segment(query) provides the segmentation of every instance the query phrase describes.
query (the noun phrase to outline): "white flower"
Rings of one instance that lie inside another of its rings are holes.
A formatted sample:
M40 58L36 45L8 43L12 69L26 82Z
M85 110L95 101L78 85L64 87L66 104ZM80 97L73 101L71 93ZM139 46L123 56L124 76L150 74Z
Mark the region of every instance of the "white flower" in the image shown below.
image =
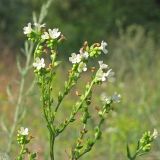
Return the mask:
M106 72L108 73L105 73L105 75L109 82L114 82L115 80L115 76L114 78L115 73L111 70L113 69L111 69Z
M69 56L69 61L73 63L73 64L78 63L81 61L81 57L80 54L72 53L70 58Z
M50 29L48 30L49 34L52 39L55 39L59 37L61 33L58 28L56 28L52 30Z
M41 38L45 40L48 39L49 39L49 35L48 32L44 32L44 34L42 34Z
M112 101L115 103L119 103L121 98L121 95L116 93L116 91L112 97Z
M155 128L152 135L153 139L156 139L158 135L158 132Z
M37 70L41 70L40 69L45 67L44 59L42 57L41 60L38 56L35 60L35 63L34 61L33 65Z
M28 128L21 127L19 131L19 134L22 135L26 136L30 133L29 132Z
M119 103L121 98L121 95L116 93L116 92L111 96L107 96L106 93L102 93L101 96L101 101L105 103L106 104L110 104L112 100L114 103Z
M85 63L83 62L82 62L79 64L78 71L79 72L85 71L83 72L87 71L87 67Z
M108 49L107 51L106 47L108 44L106 42L102 41L101 44L100 48L104 53L105 54L109 53L108 52Z
M108 65L104 64L103 61L98 61L99 64L101 69L104 70L102 69L107 69L108 67Z
M107 80L106 73L102 71L104 70L100 69L97 71L96 78L98 81L102 81L103 82Z
M112 99L111 96L107 96L106 93L102 93L100 98L103 103L105 103L110 104Z
M114 77L114 72L111 70L113 69L111 69L106 72L103 71L100 65L100 68L97 72L96 77L98 81L102 81L103 82L109 80L107 81L112 82L116 79Z
M89 55L90 54L86 51L82 52L84 51L81 49L80 50L80 54L82 58L87 59L88 59Z
M33 30L31 26L31 23L27 23L29 24L23 28L24 34L30 34Z

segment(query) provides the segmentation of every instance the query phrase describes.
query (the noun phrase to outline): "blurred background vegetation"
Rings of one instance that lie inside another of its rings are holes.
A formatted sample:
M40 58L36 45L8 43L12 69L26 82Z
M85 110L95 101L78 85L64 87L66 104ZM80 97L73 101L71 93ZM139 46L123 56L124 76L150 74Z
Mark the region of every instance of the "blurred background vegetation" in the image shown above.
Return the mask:
M69 50L79 47L79 43L81 43L85 40L91 41L100 40L105 37L109 37L111 35L117 36L119 27L120 24L125 30L129 25L136 24L140 25L145 28L145 32L153 32L153 34L159 38L159 34L157 34L160 30L160 0L117 0L84 0L86 1L78 0L55 0L52 4L49 14L47 18L46 23L50 26L60 27L60 28L69 40L70 45L66 45ZM33 11L39 12L41 6L44 1L42 0L0 0L0 28L1 38L4 38L15 46L21 44L23 36L20 32L26 23L32 21L32 15Z
M122 94L122 102L116 106L116 110L108 119L108 121L104 127L104 131L103 140L98 143L91 153L81 159L94 160L118 160L124 160L126 156L125 148L127 142L134 143L141 135L144 131L156 128L160 131L160 120L159 116L160 112L160 70L160 44L159 40L160 36L160 0L67 0L54 0L51 6L45 23L51 28L58 27L67 38L61 50L61 57L65 60L64 67L60 68L57 74L59 78L55 79L55 90L63 89L63 83L62 79L65 79L64 74L69 67L67 58L71 52L78 51L83 41L87 40L91 43L103 40L107 41L109 45L108 49L110 53L103 60L112 67L116 74L116 83L101 89L109 94L116 91ZM15 58L24 42L23 28L28 22L32 21L32 14L34 10L38 14L44 0L0 0L0 65L0 106L0 116L7 117L7 124L12 123L12 111L14 108L8 103L5 91L7 84L12 83L16 95L18 84L13 80L18 76L16 66ZM40 155L47 153L47 133L45 133L45 129L42 118L40 116L39 104L38 100L39 98L37 89L35 89L33 94L30 98L26 100L27 116L23 124L32 129L33 134L37 137L33 146L35 150L37 149ZM78 131L73 126L72 130L68 129L66 133L61 136L56 149L57 151L57 159L64 159L67 155L64 150L70 146ZM158 139L151 153L148 156L141 158L147 160L160 160L160 139ZM70 106L74 102L73 93L67 98L60 116L60 121L69 114ZM88 74L84 74L84 81L80 80L79 83L74 90L82 90L81 86L88 80ZM5 152L4 144L8 142L4 138L0 146L0 151ZM14 156L17 151L15 147L12 152ZM6 136L0 131L0 138ZM100 89L96 89L96 93L101 94ZM59 148L63 149L62 145L65 149L61 152ZM98 100L95 97L95 102ZM44 159L39 157L39 160Z

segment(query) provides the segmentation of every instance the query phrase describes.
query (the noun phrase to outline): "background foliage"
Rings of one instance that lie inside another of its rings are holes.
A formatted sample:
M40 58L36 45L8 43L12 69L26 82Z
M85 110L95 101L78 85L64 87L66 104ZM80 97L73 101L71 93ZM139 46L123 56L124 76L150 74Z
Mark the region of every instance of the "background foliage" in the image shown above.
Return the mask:
M50 26L57 26L61 28L69 40L68 44L66 46L72 46L73 49L78 46L79 42L86 40L86 39L90 41L99 40L103 37L107 37L112 34L117 35L118 31L119 23L124 28L132 24L142 25L147 31L156 33L159 32L160 18L160 4L159 0L117 0L84 0L86 1L78 0L55 0L52 5L46 23ZM27 22L31 21L33 11L39 11L40 7L44 0L0 0L0 15L1 19L0 24L0 33L6 36L11 43L14 39L14 46L15 44L15 38L20 41L22 38L21 32L19 32ZM67 49L72 49L69 47L67 47Z

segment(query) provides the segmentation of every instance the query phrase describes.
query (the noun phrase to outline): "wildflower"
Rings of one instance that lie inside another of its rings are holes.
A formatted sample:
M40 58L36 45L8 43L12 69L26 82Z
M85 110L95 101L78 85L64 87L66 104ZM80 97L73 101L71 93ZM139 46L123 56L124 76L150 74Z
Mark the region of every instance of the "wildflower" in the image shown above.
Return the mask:
M102 82L109 80L107 81L112 82L114 81L114 77L112 76L114 76L114 72L112 72L112 69L111 69L106 72L103 71L102 68L100 68L97 73L96 75L96 79L99 81L103 81Z
M153 139L156 139L158 135L158 132L155 128L152 135Z
M101 68L100 71L99 69L96 75L96 78L98 81L102 81L103 82L107 80L106 73L105 74Z
M85 71L83 72L87 71L87 67L85 63L83 62L82 62L79 64L78 71L79 72Z
M103 41L102 40L100 48L104 53L105 54L109 53L108 52L107 48L106 50L107 43Z
M38 56L35 60L35 63L34 61L33 65L37 70L41 70L40 69L45 67L44 59L42 57L41 60Z
M31 26L31 23L28 23L28 26L26 26L23 28L24 34L30 34L33 30Z
M113 69L111 69L106 72L108 73L105 73L105 75L107 78L109 82L114 82L115 78L114 77L115 73L111 70Z
M42 34L41 38L45 40L48 39L49 39L49 35L48 32L44 32L44 34Z
M48 30L49 34L52 39L55 39L59 37L61 33L58 28L56 28L52 30L50 29Z
M106 93L102 93L101 96L101 101L107 104L110 104L111 102L118 103L120 102L121 96L119 93L118 95L115 91L114 95L110 96L107 96Z
M112 97L112 101L115 103L119 103L121 98L121 95L116 93L116 91Z
M73 64L78 63L81 61L81 57L80 54L72 53L70 58L69 56L69 61L73 63Z
M26 136L30 133L29 132L28 128L21 127L19 131L19 134L22 135Z
M106 93L102 93L100 99L101 97L101 101L106 104L110 104L112 99L112 97L111 96L107 96Z
M82 51L84 50L80 49L80 54L82 58L87 59L88 59L89 55L90 54L86 51Z
M102 69L107 69L108 67L108 65L104 64L103 61L98 61L99 64L101 69L104 70Z

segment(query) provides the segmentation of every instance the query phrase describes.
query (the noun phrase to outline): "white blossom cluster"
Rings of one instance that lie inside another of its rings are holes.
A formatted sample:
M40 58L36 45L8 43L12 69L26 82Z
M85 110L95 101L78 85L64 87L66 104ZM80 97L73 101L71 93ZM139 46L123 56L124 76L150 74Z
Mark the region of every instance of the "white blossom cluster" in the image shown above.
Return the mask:
M53 39L57 39L61 34L61 33L58 28L53 28L55 29L48 29L48 32L45 31L41 36L42 39L44 40L51 39L49 38ZM27 23L29 24L23 28L24 34L28 35L30 34L35 30L32 28L32 24L31 23ZM45 27L45 24L42 24L34 23L34 26L39 30L44 27Z
M73 53L72 53L70 58L69 56L69 61L73 64L79 63L78 72L80 72L85 71L83 72L87 71L87 67L86 63L83 62L83 60L87 60L89 56L89 53L85 51L84 51L81 49L79 54Z
M48 29L48 32L44 32L41 37L41 38L45 40L50 38L53 39L57 39L61 34L61 33L58 28L53 28L55 29Z
M85 62L84 61L88 59L89 55L89 53L88 52L83 50L84 49L80 49L79 54L73 53L72 53L70 58L69 56L69 61L73 64L79 63L78 72L87 71L87 66ZM52 39L56 39L60 37L61 33L58 28L53 28L55 29L48 29L48 31L46 31L42 32L41 37L41 39L45 40ZM99 61L100 67L101 69L97 75L97 76L101 81L105 81L108 77L108 80L110 80L113 74L112 70L108 70L108 72L106 73L102 72L104 71L102 70L107 68L107 65L103 64L102 60L100 63ZM34 23L34 25L30 24L32 23L28 23L27 26L26 26L23 28L24 34L29 35L37 29L39 31L46 26L45 25L45 24ZM41 58L37 57L34 62L33 65L38 71L45 67L45 65L44 58ZM103 41L102 40L100 47L97 48L102 51L105 54L109 53L108 52L106 48L107 47L107 43ZM32 28L33 25L35 28Z
M84 52L81 50L80 49L80 54L72 53L70 58L69 56L69 61L74 64L76 63L80 63L83 59L88 59L89 55L89 53L85 51Z
M110 104L111 102L115 103L119 103L121 99L121 95L116 93L116 91L112 96L108 96L104 93L101 94L101 101L106 104Z
M21 135L26 136L29 134L29 129L27 128L21 127L19 131L17 132Z
M34 61L33 66L38 70L42 69L40 68L45 68L44 58L41 58L41 60L38 56L35 60L35 63Z
M69 56L69 61L73 64L80 63L78 70L79 72L86 71L87 71L87 67L85 63L84 64L83 60L87 60L89 56L89 53L87 51L83 51L83 49L80 49L79 54L73 53L72 53L70 58ZM102 40L101 45L99 48L104 54L107 54L108 52L106 48L107 44L107 43L103 41ZM104 64L100 64L102 69L105 69L106 65ZM103 62L102 60L100 63Z
M29 24L23 28L24 34L30 34L33 30L31 26L31 23L27 23Z
M100 67L98 71L97 70L96 79L98 81L104 82L105 81L113 82L115 78L114 77L114 72L111 70L113 69L109 69L108 66L109 65L104 64L103 61L100 61L98 62ZM107 70L105 69L108 69L110 70L105 71Z
M48 31L44 31L43 33L43 30L40 36L42 40L55 39L59 38L61 34L61 33L58 28L53 28L55 29L48 29ZM41 31L41 29L45 27L45 24L34 23L33 25L30 22L29 24L28 22L27 26L26 26L23 28L24 34L29 35L33 32L40 31ZM45 68L45 65L44 58L40 58L39 57L35 58L33 65L35 68L35 69L39 71L40 70L43 68ZM81 64L81 67L85 65ZM81 69L84 70L86 69ZM33 27L32 29L32 25Z

